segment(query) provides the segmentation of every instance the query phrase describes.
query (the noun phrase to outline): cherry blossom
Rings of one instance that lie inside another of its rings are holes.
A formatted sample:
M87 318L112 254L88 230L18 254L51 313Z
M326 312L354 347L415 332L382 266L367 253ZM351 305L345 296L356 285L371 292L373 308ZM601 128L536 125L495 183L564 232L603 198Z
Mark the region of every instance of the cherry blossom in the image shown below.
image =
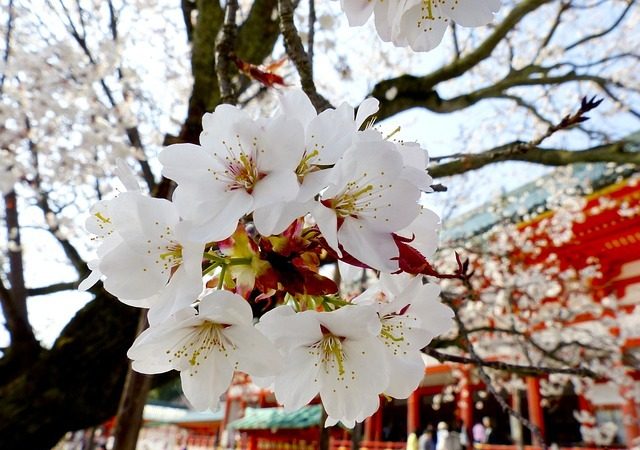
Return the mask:
M173 369L180 371L182 385L185 395L196 410L214 409L218 407L220 397L230 384L235 369L259 377L274 375L280 369L281 358L278 352L262 334L258 332L252 324L252 314L250 306L242 297L223 290L216 290L204 297L198 307L198 312L192 308L184 308L166 321L152 326L140 334L128 352L128 356L133 360L132 367L138 372L150 374L166 372Z
M420 189L403 178L403 160L393 143L386 141L363 140L355 143L334 167L329 188L322 193L321 200L312 213L325 239L336 252L340 253L340 246L353 257L373 268L388 272L397 271L398 250L391 233L407 226L415 219L419 212L417 202L420 197Z
M349 428L374 413L379 405L379 395L389 383L389 369L384 354L384 345L377 337L382 327L374 308L367 306L347 306L331 312L306 311L297 313L288 305L283 305L264 315L256 327L271 340L283 355L284 363L282 372L273 379L273 387L277 400L288 410L296 410L308 403L319 393L328 416L325 426L329 426L341 422Z
M453 326L453 310L438 301L440 288L433 284L423 284L422 277L412 277L408 275L397 275L381 274L379 282L352 301L357 304L370 304L377 308L381 326L379 338L384 344L386 349L385 355L387 359L390 373L389 384L385 390L385 394L397 398L406 398L416 389L423 378L425 369L421 349L427 346L433 338L450 330Z
M296 169L304 148L304 135L301 123L281 115L271 119L251 119L246 112L230 105L219 105L214 112L205 114L203 118L203 131L200 136L200 145L186 144L175 144L165 149L160 155L160 161L163 165L163 175L179 183L173 198L180 214L190 226L190 232L194 238L206 241L220 241L230 236L235 230L239 219L246 214L282 201L293 200L297 195L299 188ZM255 225L261 227L260 219Z
M334 165L357 138L357 132L366 120L377 111L379 102L373 98L365 99L359 107L354 119L354 109L345 103L334 109L330 108L318 114L305 93L297 88L280 96L280 106L277 115L299 120L304 128L304 150L300 157L295 171L300 183L300 191L293 201L280 202L255 211L254 218L259 232L264 235L279 234L296 218L305 215L313 208L311 199L327 186L327 178L331 172L328 168Z
M151 308L150 320L160 320L175 311L192 303L202 291L202 275L200 263L204 246L178 236L175 231L180 219L174 205L167 200L150 198L134 192L126 192L112 200L98 204L87 224L88 230L104 241L98 251L98 260L92 264L95 273L82 286L87 287L99 277L104 278L103 282L106 290L115 295L122 301L133 306ZM168 291L163 291L168 285Z
M364 24L374 13L376 29L381 39L400 47L408 46L415 51L429 51L438 46L442 39L445 31L450 22L466 27L475 27L488 24L500 7L500 0L393 0L389 1L375 0L341 0L341 6L348 18L350 26L359 26Z

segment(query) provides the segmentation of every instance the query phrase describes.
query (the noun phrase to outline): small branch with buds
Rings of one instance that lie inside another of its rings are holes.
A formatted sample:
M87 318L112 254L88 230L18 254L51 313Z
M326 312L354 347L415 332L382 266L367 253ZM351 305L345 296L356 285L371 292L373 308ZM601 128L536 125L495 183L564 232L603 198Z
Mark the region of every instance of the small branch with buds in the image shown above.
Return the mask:
M507 156L526 153L530 150L536 149L539 145L558 131L567 130L590 119L586 114L600 105L603 100L595 97L589 98L585 96L582 99L578 111L573 114L568 114L563 117L559 123L550 125L545 133L538 137L528 142L518 142L501 147L501 151L493 151L492 158L496 160L508 159ZM479 154L467 153L457 153L454 154L431 158L432 161L437 162L450 159L460 159L477 157Z

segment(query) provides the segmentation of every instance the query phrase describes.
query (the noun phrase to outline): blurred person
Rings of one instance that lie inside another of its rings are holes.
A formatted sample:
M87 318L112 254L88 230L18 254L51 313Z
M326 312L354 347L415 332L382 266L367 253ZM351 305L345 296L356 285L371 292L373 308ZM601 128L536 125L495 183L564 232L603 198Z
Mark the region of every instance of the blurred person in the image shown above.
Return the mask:
M423 431L418 441L418 446L419 450L434 450L436 449L434 438L433 427L429 424Z

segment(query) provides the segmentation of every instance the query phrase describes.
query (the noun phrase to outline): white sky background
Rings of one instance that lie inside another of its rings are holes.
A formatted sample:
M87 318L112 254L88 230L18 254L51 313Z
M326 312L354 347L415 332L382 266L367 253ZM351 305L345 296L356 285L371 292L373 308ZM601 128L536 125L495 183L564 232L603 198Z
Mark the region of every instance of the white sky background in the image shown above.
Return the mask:
M318 32L316 44L315 72L319 88L335 105L346 100L355 107L373 86L371 80L406 73L420 75L448 61L450 37L448 32L444 39L445 45L427 54L417 55L405 49L398 49L377 39L371 22L363 28L348 28L345 17L338 16L332 30L324 35ZM474 129L485 130L505 122L504 113L506 103L489 104L483 103L457 113L441 115L422 110L410 110L397 115L379 125L382 130L389 132L400 126L401 130L394 138L420 142L432 157L463 151L476 151L496 144L495 136L467 132ZM427 197L428 204L439 213L449 215L453 204L458 214L479 205L501 193L515 188L538 177L550 169L544 167L521 163L501 163L469 174L453 183L448 180L438 180L450 188L450 192L433 194ZM74 313L92 297L85 293L64 292L54 295L30 298L28 303L30 319L38 337L44 345L50 346ZM27 283L28 287L37 287L64 281L74 281L75 272L61 262L39 256L57 254L57 243L44 231L24 229L23 244L25 251ZM149 74L163 69L161 64L146 56L152 54L157 40L163 40L161 22L147 16L143 22L148 29L135 33L137 50L145 62L143 70ZM140 128L162 132L174 132L184 114L184 108L177 108L168 101L158 107L171 112L163 116L156 116L154 124L142 123ZM339 47L339 55L349 56L351 71L344 79L333 69L339 62L330 51ZM638 123L628 118L618 116L617 128L623 135L638 128ZM318 18L338 8L338 2L317 2ZM33 208L21 212L23 223L41 214ZM500 140L505 143L516 138L531 139L533 135L505 134ZM165 86L153 83L150 89L159 91L155 98L164 99L162 92ZM8 334L0 327L0 347L8 343ZM571 133L572 145L579 146L584 144L578 136ZM150 158L156 155L161 147L148 145ZM567 143L566 134L548 142L553 143ZM596 120L607 120L596 112L590 115ZM180 22L179 9L174 9L176 22Z

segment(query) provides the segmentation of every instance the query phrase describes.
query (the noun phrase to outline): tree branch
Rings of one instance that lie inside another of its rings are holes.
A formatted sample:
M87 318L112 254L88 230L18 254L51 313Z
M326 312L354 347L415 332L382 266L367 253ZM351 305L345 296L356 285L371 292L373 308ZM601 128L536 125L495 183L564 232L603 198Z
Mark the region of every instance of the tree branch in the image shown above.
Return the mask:
M543 436L538 426L526 418L519 412L514 410L505 400L496 389L493 385L491 379L485 370L483 363L484 362L476 352L467 334L466 328L459 315L458 311L454 308L454 318L458 328L464 346L477 367L479 375L486 387L505 412L509 414L529 429L536 438L543 450L547 449ZM474 292L468 278L464 283L469 292Z
M600 32L588 35L565 47L565 52L569 51L579 46L592 40L597 39L604 36L612 31L617 28L624 19L629 11L631 10L635 3L633 0L628 2L628 4L618 18L613 22L611 26Z
M521 142L514 142L475 154L456 155L460 158L448 163L431 166L429 172L433 178L437 178L465 173L472 170L476 170L493 163L505 161L519 161L552 166L562 166L579 163L613 162L619 164L631 164L640 165L640 152L631 150L632 143L623 140L612 143L575 151L560 149L535 147L527 148L527 143Z
M434 90L435 86L440 83L460 76L490 56L495 48L514 27L528 14L552 0L525 0L516 5L500 24L496 26L492 34L476 49L462 57L454 60L445 66L431 73L421 77L405 75L377 83L370 95L380 100L380 108L377 116L381 120L401 111L414 107L422 106L426 103L437 102L440 97ZM387 100L385 93L394 87L397 93L392 100Z
M487 367L493 369L523 375L529 375L564 374L578 375L583 377L596 378L601 377L596 373L586 368L558 367L550 367L527 365L513 364L500 361L492 361L482 360L478 361L472 358L445 353L435 349L427 347L422 351L442 362L451 362L470 365Z
M27 289L27 293L29 297L34 296L46 295L64 291L77 290L80 281L75 281L73 282L66 282L56 283L51 285L34 288Z
M318 112L323 111L331 107L331 103L318 93L313 79L311 62L309 56L304 49L303 45L293 20L293 7L290 0L278 0L278 4L280 20L280 27L284 40L285 48L287 53L293 62L299 74L303 91L305 92Z
M6 65L9 59L11 50L11 37L13 29L14 18L14 14L13 1L15 0L10 0L8 6L8 16L5 35L5 47L3 56L2 60L6 67ZM0 96L3 92L4 84L6 76L6 70L3 70L0 76Z

